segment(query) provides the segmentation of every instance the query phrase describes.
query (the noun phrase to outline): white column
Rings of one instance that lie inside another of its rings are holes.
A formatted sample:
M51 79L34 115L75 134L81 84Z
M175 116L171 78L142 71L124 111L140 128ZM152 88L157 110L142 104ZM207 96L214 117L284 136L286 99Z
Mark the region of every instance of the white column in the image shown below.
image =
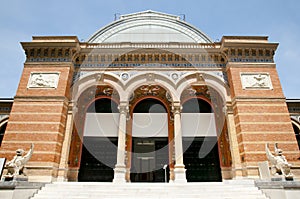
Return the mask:
M175 153L175 158L174 175L175 177L174 182L177 183L185 183L187 182L186 177L186 171L185 166L183 162L183 147L182 140L181 121L181 110L182 108L179 102L175 103L173 103L172 112L173 110L174 118L174 133Z
M73 128L73 116L72 107L74 106L73 102L71 103L70 103L68 112L67 116L66 127L65 131L63 144L62 146L61 157L58 172L58 176L57 181L67 181L68 166L68 162L70 147L72 134Z
M125 177L126 175L125 157L126 149L125 150L126 142L126 128L127 116L129 109L128 104L125 102L121 102L118 108L119 108L120 115L118 133L118 144L117 159L117 163L115 166L114 173L114 177L113 182L116 183L125 183L126 181Z

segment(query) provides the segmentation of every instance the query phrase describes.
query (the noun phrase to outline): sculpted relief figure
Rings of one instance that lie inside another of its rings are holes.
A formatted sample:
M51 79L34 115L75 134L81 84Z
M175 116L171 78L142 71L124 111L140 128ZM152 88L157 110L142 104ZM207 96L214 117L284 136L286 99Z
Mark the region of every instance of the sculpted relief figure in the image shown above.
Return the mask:
M276 142L275 144L275 156L273 155L269 149L268 144L266 144L265 148L267 157L268 159L271 163L271 171L273 175L282 175L284 176L286 180L293 180L293 175L290 171L292 165L288 163L284 155L282 155L282 150L278 148L278 146Z
M24 170L24 165L28 162L32 155L33 154L34 144L31 144L31 147L27 154L25 156L24 153L25 153L23 149L18 149L16 150L16 154L13 158L12 160L8 161L5 165L8 171L6 176L9 177L14 177L18 175L24 175L23 168Z
M51 74L43 73L42 74L36 73L32 73L31 76L29 84L30 89L31 88L56 88L58 83L59 74L55 73Z

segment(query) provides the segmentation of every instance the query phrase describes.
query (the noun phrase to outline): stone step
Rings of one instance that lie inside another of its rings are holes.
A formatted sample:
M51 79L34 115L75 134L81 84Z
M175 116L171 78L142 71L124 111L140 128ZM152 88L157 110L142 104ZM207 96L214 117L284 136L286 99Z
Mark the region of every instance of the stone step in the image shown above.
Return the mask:
M57 182L45 185L33 198L34 199L84 199L95 199L102 198L106 199L123 198L155 198L172 199L183 198L192 199L196 198L223 199L266 199L262 192L255 187L253 181L238 182L236 181L226 181L222 182L215 182L193 183L180 184L170 183L135 183L117 184L111 183L89 182Z
M53 195L49 196L50 195L44 196L37 196L33 198L36 199L64 199L68 198L77 199L89 199L93 198L97 199L102 198L149 198L161 198L165 199L170 198L196 198L205 198L205 199L209 198L214 199L218 198L227 199L266 199L266 197L262 195L177 195L166 195L158 195L154 194L148 195L126 195L128 194L120 195L116 195L113 194L109 195L101 195L93 196L95 195L77 196L73 196L69 197Z
M195 191L187 193L183 193L179 190L175 192L171 192L170 194L169 190L165 190L167 191L151 192L131 191L127 192L123 192L117 191L113 192L105 191L107 192L101 191L96 191L92 193L79 192L54 192L58 195L62 196L81 195L108 195L113 193L116 195L121 195L128 194L126 195L135 194L139 194L150 195L155 193L156 194L165 194L172 195L173 193L179 195L186 195L184 194L193 195L208 195L212 194L217 195L229 195L233 194L242 193L246 195L259 195L262 193L260 192L245 192L247 191L241 192L237 192L225 191L224 189L224 192L215 192L211 191L207 192L197 192ZM53 192L40 192L39 195L49 195L53 194Z

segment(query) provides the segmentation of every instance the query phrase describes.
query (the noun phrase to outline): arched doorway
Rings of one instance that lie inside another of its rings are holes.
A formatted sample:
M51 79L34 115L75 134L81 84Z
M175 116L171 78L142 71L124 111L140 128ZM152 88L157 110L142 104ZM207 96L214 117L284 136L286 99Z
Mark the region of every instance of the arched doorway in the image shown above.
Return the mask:
M7 125L8 119L9 118L5 119L1 122L0 123L0 147L2 142L2 141L4 137L5 132Z
M131 182L164 182L165 178L164 165L169 165L168 135L169 129L168 131L169 122L168 111L164 104L160 100L152 98L146 98L136 103L133 109L132 116L132 145L131 168L131 173L130 178Z
M222 181L221 171L219 159L218 144L218 138L216 130L216 126L214 112L210 104L207 100L202 99L198 97L193 97L183 102L182 107L182 123L183 143L183 147L184 153L183 155L186 172L187 182L199 182L218 181Z
M292 125L295 133L296 139L298 143L298 147L300 150L300 128L297 126L295 126L297 125L292 122Z
M113 180L114 174L113 167L114 169L116 163L117 157L117 144L118 140L117 135L118 121L119 113L118 108L118 104L109 98L99 98L90 104L87 109L86 113L86 117L84 127L83 141L79 173L78 176L78 181L89 181L110 182Z

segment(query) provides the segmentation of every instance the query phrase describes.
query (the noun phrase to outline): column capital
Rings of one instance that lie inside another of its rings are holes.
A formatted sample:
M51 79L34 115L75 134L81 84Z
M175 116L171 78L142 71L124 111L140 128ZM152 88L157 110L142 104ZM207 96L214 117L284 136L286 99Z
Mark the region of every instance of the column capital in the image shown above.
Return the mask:
M129 106L127 102L120 102L119 106L118 107L120 113L123 114L128 114L129 110Z
M232 103L228 102L223 106L223 112L226 114L233 114L233 107Z
M173 102L172 107L172 112L175 114L180 114L182 109L182 107L180 103L181 102Z

